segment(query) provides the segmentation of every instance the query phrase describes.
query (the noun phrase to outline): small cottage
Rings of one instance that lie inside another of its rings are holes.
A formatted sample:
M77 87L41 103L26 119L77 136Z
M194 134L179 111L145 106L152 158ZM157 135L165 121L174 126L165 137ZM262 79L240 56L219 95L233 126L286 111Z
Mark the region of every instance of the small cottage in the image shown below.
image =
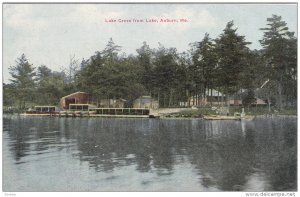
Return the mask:
M157 109L159 108L159 104L157 100L154 99L150 96L142 96L140 97L134 101L133 106L133 108L144 108L153 109Z

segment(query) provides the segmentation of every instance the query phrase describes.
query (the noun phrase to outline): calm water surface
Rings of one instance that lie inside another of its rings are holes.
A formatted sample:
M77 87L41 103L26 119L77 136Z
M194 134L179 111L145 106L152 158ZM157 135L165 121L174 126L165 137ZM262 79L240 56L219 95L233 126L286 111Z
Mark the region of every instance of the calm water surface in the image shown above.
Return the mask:
M145 119L89 118L28 117L3 115L3 191L10 191L154 191L286 191L297 190L297 119L280 117L274 118L257 118L252 121L207 121L196 119Z

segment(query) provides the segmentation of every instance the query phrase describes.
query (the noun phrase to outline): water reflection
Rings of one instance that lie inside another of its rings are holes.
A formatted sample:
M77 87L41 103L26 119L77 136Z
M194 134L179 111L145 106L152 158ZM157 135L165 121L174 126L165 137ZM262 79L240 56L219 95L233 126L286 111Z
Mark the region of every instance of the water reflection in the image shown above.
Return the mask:
M144 119L72 118L4 116L4 139L3 149L5 153L3 159L11 159L14 163L14 170L23 170L22 164L26 163L31 166L40 165L41 159L55 159L62 169L69 168L61 171L53 169L54 175L58 180L63 174L70 179L78 179L77 175L85 176L86 180L76 180L78 185L84 190L107 191L117 190L125 191L129 190L138 191L148 190L155 191L163 189L154 184L158 183L165 189L191 191L241 191L296 190L297 155L296 118L256 119L252 121L206 121L195 119L176 120L166 119ZM126 173L130 173L131 182L118 189L114 183L123 180ZM101 183L101 188L90 187L103 176L107 177ZM66 186L62 184L54 187L60 191L67 191ZM28 177L35 176L41 178L38 171L33 174L27 173ZM15 184L12 189L16 191L23 190ZM45 162L42 167L46 168L54 164ZM46 188L30 188L39 191ZM3 169L8 168L4 162ZM7 186L8 191L13 186ZM189 178L185 176L190 173ZM171 186L174 181L178 181ZM50 187L46 189L51 191ZM76 161L80 161L79 165Z

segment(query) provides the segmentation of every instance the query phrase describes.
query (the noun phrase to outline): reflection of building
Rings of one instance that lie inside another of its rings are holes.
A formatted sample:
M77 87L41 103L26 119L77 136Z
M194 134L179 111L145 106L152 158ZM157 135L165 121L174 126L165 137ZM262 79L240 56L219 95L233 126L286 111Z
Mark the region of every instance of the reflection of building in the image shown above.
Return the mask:
M150 97L152 96L141 96L141 97L135 100L133 104L133 108L148 108L155 109L159 108L159 104L158 101L152 98Z
M124 108L124 107L126 100L122 99L101 99L97 101L97 106L101 108Z
M70 94L61 98L60 103L60 107L64 109L69 109L69 105L72 104L88 104L90 97L88 93L82 92L76 92L71 94Z

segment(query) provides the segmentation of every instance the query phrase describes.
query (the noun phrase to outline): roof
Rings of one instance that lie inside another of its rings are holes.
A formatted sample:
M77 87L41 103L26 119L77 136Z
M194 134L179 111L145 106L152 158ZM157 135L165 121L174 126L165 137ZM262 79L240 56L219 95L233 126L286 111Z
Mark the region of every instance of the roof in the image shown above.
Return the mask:
M120 100L126 102L127 100L120 98L116 99L100 99L98 100L103 101L116 100L114 101Z
M65 96L63 97L62 98L62 99L68 97L74 96L78 94L87 94L87 95L90 93L81 92L79 91Z

